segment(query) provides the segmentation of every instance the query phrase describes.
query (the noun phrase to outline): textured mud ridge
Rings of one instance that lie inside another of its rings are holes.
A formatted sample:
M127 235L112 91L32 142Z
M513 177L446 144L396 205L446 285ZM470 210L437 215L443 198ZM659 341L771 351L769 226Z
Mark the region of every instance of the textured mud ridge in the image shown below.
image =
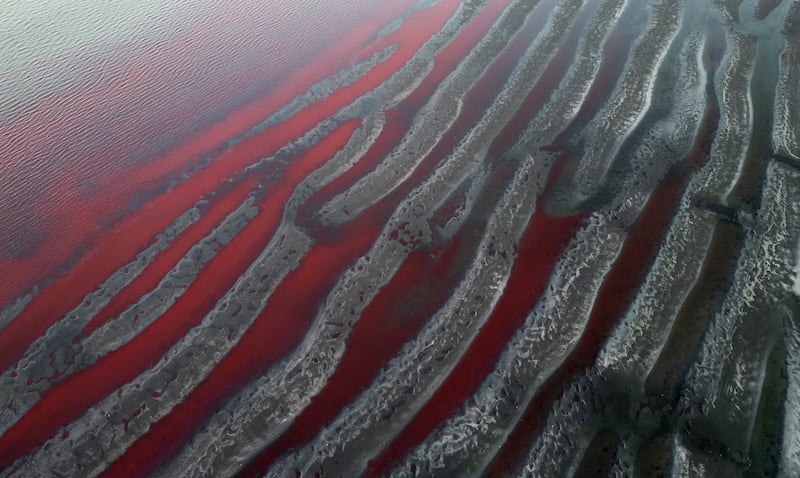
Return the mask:
M135 74L108 59L113 81L100 77L83 84L76 73L20 88L20 101L1 100L0 178L17 177L25 158L46 163L81 152L78 138L92 142L88 150L131 155L128 164L93 155L73 171L48 166L48 194L18 181L0 187L0 211L8 215L0 258L0 477L158 477L699 476L800 476L800 68L800 0L405 0L379 7L352 2L359 15L318 18L320 42L304 46L283 33L298 55L276 55L274 78L252 65L237 83L222 71L213 93L175 86L175 99L158 89L187 80L178 65L156 85L145 69ZM67 142L75 128L98 128L108 110L127 112L150 88L166 112L175 101L175 115L193 113L188 125L155 141L155 130L108 122L108 135L84 133ZM195 51L195 68L243 67L259 55L234 41L228 62ZM221 38L220 25L185 23L173 39L206 47ZM245 7L222 20L255 26L260 15L291 15ZM61 106L86 105L82 98L100 98L102 104L47 116ZM147 63L133 42L125 61ZM157 58L163 64L186 53L175 47ZM49 72L69 59L58 57L41 68Z

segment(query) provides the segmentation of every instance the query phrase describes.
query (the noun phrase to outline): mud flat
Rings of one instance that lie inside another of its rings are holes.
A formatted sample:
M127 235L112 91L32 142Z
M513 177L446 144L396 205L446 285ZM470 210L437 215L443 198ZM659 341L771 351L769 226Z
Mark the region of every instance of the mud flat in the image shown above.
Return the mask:
M345 222L385 196L411 175L414 170L454 123L463 108L462 99L469 90L489 68L495 59L506 47L509 41L522 27L526 17L538 5L538 0L526 0L512 3L477 46L460 64L455 72L451 73L418 115L404 139L374 170L359 180L350 188L324 205L321 212L326 221L337 223Z
M784 406L785 411L782 444L782 451L779 466L780 472L785 476L792 476L800 473L800 318L800 309L796 295L794 300L795 304L791 309L790 315L785 319L784 326L787 354L786 360L788 375L788 383L786 400Z
M24 406L18 405L14 409L20 417L36 403L33 399L34 394L41 394L59 380L49 378L67 376L91 366L101 357L118 348L129 341L165 312L191 284L202 267L215 256L218 249L226 244L247 225L249 220L257 214L252 197L232 213L209 235L195 245L179 263L164 278L155 289L142 296L138 302L88 336L81 337L81 330L95 315L91 313L76 313L69 321L57 323L45 337L48 343L35 343L21 360L18 366L4 374L4 386L11 387L10 396L25 396L28 400ZM109 301L99 299L96 304L90 298L83 304L91 304L97 311ZM8 425L16 422L16 418L5 417ZM34 387L27 385L29 379L38 386Z
M303 344L288 358L251 386L228 406L195 441L190 448L202 447L205 451L200 464L190 463L190 472L217 473L221 470L205 463L215 461L221 464L228 455L247 456L269 444L294 417L307 406L310 400L324 385L340 361L353 325L363 310L390 279L419 242L429 244L432 239L429 222L438 205L462 183L465 173L473 170L479 157L471 157L463 152L449 156L441 168L424 184L413 191L408 199L401 204L389 220L377 242L336 285L318 314ZM271 430L258 439L248 438L239 443L224 444L224 451L214 438L226 430L212 423L227 422L231 415L246 423L258 423L259 430ZM423 234L408 245L403 237L397 238L393 233L402 227ZM277 406L289 393L304 397L287 408ZM351 310L354 319L348 323L338 320L342 310ZM320 364L319 367L307 366L308 363ZM182 457L177 463L191 461Z
M432 394L438 382L456 362L455 358L461 353L491 311L501 291L513 263L512 251L533 211L536 195L545 186L542 166L529 159L517 174L504 199L492 217L469 272L446 306L434 316L418 337L404 347L399 356L391 361L369 389L359 397L358 401L345 409L332 425L324 430L316 440L320 445L306 448L276 464L271 472L278 473L296 468L310 471L322 466L329 470L337 462L349 466L348 470L356 473L381 443L399 431L405 421L397 419L387 423L384 418L388 412L400 417L410 418L413 410L421 405L421 398ZM411 386L421 394L413 397L401 392ZM488 255L491 251L499 252L490 261ZM508 260L498 260L505 254Z
M797 126L800 122L800 84L796 79L800 77L800 4L794 2L787 12L787 20L784 28L785 40L785 46L780 55L778 83L775 92L774 116L772 141L775 154L782 156L792 161L800 162L800 133Z
M246 330L242 320L248 317L252 320L263 307L269 292L291 268L299 262L299 257L309 246L310 241L301 232L287 230L283 247L271 248L260 257L214 310L206 316L201 325L192 331L169 351L160 362L115 393L94 406L79 420L66 428L70 439L54 438L32 455L24 457L14 464L14 472L8 476L27 476L54 471L69 475L78 471L92 477L108 465L108 461L121 455L132 442L149 428L150 424L166 414L179 402L207 375L227 350L231 349ZM233 335L219 332L227 329L234 331ZM262 283L260 279L268 275L270 280Z
M703 183L697 193L724 201L732 189L745 161L752 132L752 103L750 87L755 61L757 39L754 35L729 32L726 38L729 46L719 72L715 80L715 89L720 105L720 120L708 167L714 172L703 176Z
M91 245L89 260L65 266L25 295L10 292L0 314L5 369L0 381L0 476L349 476L490 476L671 475L800 474L800 171L798 87L800 2L768 0L564 0L402 0L381 31L348 38L359 63L328 61L326 78L287 91L285 97L242 104L248 114L188 143L179 171L150 196L137 195L131 223L108 225L112 237ZM155 178L173 165L160 165L141 174Z
M740 7L744 0L712 0L711 4L714 6L722 20L727 23L735 23L740 21L739 12Z
M629 3L625 0L615 0L613 1L604 1L593 15L581 36L575 58L557 91L524 131L510 152L510 156L518 156L533 149L550 144L568 125L571 120L575 118L581 106L585 102L590 88L599 70L602 59L602 49L598 47L604 43L616 25L624 9Z
M47 333L31 345L23 357L3 374L0 384L0 401L11 405L0 409L0 433L4 432L10 427L39 400L40 394L52 385L49 377L66 372L70 362L69 354L60 350L63 344L71 342L80 332L113 297L134 280L156 257L159 253L167 249L177 236L200 218L205 199L187 211L177 219L161 234L157 237L155 242L137 255L136 261L127 264L103 282L97 290L86 296L78 307L48 329ZM24 307L26 301L17 305L15 312L19 313ZM51 365L51 354L56 354L57 360ZM31 380L31 386L26 383Z
M72 469L86 470L95 467L98 471L108 465L97 460L101 456L120 456L133 441L147 431L148 425L164 416L191 391L224 355L233 348L264 305L271 291L289 271L295 267L310 246L310 238L296 228L285 226L275 237L286 236L283 241L273 241L240 280L216 309L204 319L202 324L172 348L158 364L123 388L124 392L116 394L91 408L82 419L70 426L69 440L53 438L37 454L21 458L14 466L15 473L25 473L52 460L66 473ZM320 123L296 142L284 148L283 154L296 154L298 150L312 146L342 122L352 118L365 116L381 102L387 107L398 102L407 96L432 67L434 55L448 44L481 9L467 9L465 15L457 14L444 29L433 36L415 55L412 60L379 87ZM219 336L218 330L226 327L216 322L229 320L238 315L242 304L254 301L246 315L249 321L242 322L241 316L234 321L233 334L221 344L206 335ZM107 428L102 433L113 435L126 431L124 440L109 439L97 443L92 435L99 434L106 416L116 417L112 421L119 424L119 430ZM197 374L181 375L181 380L172 380L174 374L169 370L188 370L187 366L177 366L176 363L189 364L202 369ZM157 391L158 399L142 400L142 386ZM327 178L328 183L344 170L342 162L332 161L340 166ZM296 193L307 195L310 182L306 181ZM277 112L278 116L290 115L296 107ZM262 158L261 163L281 160L270 158ZM289 204L298 204L296 197L289 200ZM195 351L198 347L207 352L202 354ZM66 450L70 447L77 450L74 454ZM257 278L267 278L262 285ZM140 408L149 411L142 414ZM474 4L483 5L482 0ZM262 297L254 299L260 293Z
M588 319L599 290L607 273L614 264L627 236L656 181L664 176L671 162L681 157L681 149L690 145L702 115L704 78L698 59L698 52L703 43L696 38L689 47L680 81L686 92L670 115L658 122L643 139L632 161L632 170L612 205L591 217L585 227L568 247L558 265L545 295L511 342L494 371L460 413L432 435L393 471L395 476L412 476L411 469L425 474L441 473L471 475L482 472L504 441L547 376L567 359L576 341L585 333ZM638 179L645 170L649 173L650 182L644 185ZM680 118L692 118L676 130L673 123ZM660 142L672 134L669 145Z
M299 358L286 360L290 367L264 378L263 388L275 400L282 399L286 393L297 393L311 397L323 386L341 358L352 324L344 325L331 319L343 310L354 310L357 316L392 275L411 250L392 239L392 232L403 224L410 224L410 230L429 231L428 217L443 200L462 182L464 178L478 167L483 157L484 144L499 133L500 129L509 121L518 107L511 99L519 97L532 87L565 33L570 22L580 10L581 2L574 2L558 9L540 41L530 48L488 112L426 182L415 190L399 208L387 225L384 234L368 254L369 260L360 265L359 270L346 276L334 290L316 322L321 328L314 327L298 350ZM480 289L487 285L486 281L496 284L498 272L490 275L487 268L472 286ZM309 363L310 353L317 357L311 362L325 364L325 370L306 366L299 374L292 372L294 364ZM531 179L515 180L514 191L518 191L523 182L541 180L541 171L526 170ZM494 244L483 247L510 252L513 248L513 236L508 244ZM283 411L274 417L277 422L285 422L292 414L300 411L304 405L300 402L297 409L286 416ZM481 323L470 316L466 318L472 325L463 329L466 334ZM264 406L260 416L274 415L274 407ZM517 211L518 221L527 218L532 212ZM534 205L533 195L524 200L518 199L521 204ZM284 386L276 386L276 377L287 377ZM498 259L498 267L512 264ZM530 188L526 194L535 194L538 188ZM429 233L423 233L423 241L429 240Z
M690 374L687 385L689 396L696 405L686 416L693 433L709 440L717 440L730 459L736 463L746 461L750 447L750 440L757 412L767 358L782 328L783 316L781 309L791 294L790 278L795 264L795 249L800 232L799 205L796 199L800 186L800 173L780 163L771 163L768 167L762 198L762 204L752 231L746 238L743 252L738 263L732 287L720 311L714 318L704 340L699 360ZM712 430L727 429L725 435L718 435Z
M525 471L534 475L553 473L578 467L584 452L590 444L586 437L587 426L605 413L602 403L605 399L594 391L608 388L607 381L642 384L658 356L658 350L669 334L671 325L684 299L694 285L700 271L714 227L714 216L707 211L696 209L691 198L700 193L724 197L736 179L737 164L729 165L730 158L720 154L718 150L724 146L723 137L718 137L715 143L717 151L689 185L661 249L631 308L615 328L605 346L601 349L597 364L576 379L562 398L556 403L544 429L532 448ZM694 78L695 85L705 83L698 47L685 47L681 55L684 70L690 72L684 78ZM622 470L633 465L634 457L628 452L617 457L615 467ZM696 100L683 105L694 113L687 116L696 118L694 128L699 125L698 107L702 104ZM690 143L697 130L690 126L684 132L684 136L677 144ZM746 101L748 81L742 81L745 100L728 91L727 101ZM675 301L662 301L664 289L673 289ZM622 439L628 449L640 446L623 433ZM719 179L719 170L728 168L727 181L709 182ZM731 73L724 68L717 74L717 84ZM673 118L685 117L679 107ZM669 157L672 150L664 152ZM744 77L749 79L746 68ZM738 111L734 106L728 110ZM663 133L654 136L663 138Z
M641 383L657 353L653 348L668 331L675 314L680 307L682 297L692 286L700 266L691 259L704 256L706 243L713 226L710 213L693 209L689 194L684 194L675 217L649 272L631 305L600 350L596 365L581 374L570 384L566 384L567 392L553 404L553 409L526 460L528 464L522 471L536 476L573 470L579 466L590 441L589 428L596 418L604 413L601 398L591 390L608 388L604 383L609 375L624 376L631 380L638 375ZM697 134L702 114L704 74L698 55L702 44L696 37L689 40L681 53L683 73L679 77L688 84L680 91L695 91L694 95L679 97L670 114L659 122L654 123L652 135L646 136L635 164L641 164L629 174L634 178L640 175L639 171L648 171L653 174L653 166L666 158L678 159L688 155L692 139ZM693 117L670 136L663 128L671 129L672 121ZM678 301L660 302L665 288L672 288ZM625 466L630 457L619 456L617 466ZM672 139L668 144L661 141L664 137ZM707 232L693 237L690 232L702 232ZM649 321L639 327L639 320ZM583 334L592 333L588 327ZM622 343L624 351L617 350ZM643 208L641 203L635 208ZM623 442L628 438L623 434Z
M37 290L35 288L28 293L20 297L0 310L0 329L4 328L9 323L13 321L31 301L36 294Z
M297 96L286 105L252 127L249 131L233 140L228 141L216 149L220 150L231 147L244 139L254 136L268 128L273 127L291 118L304 109L328 97L338 88L343 88L351 85L364 75L393 55L397 47L389 46L373 54L369 59L362 61L342 70L332 77L324 79L310 86L307 92ZM106 290L106 296L114 287L121 288L130 283L153 259L144 260L144 256L153 252L149 249L140 253L136 260L123 267L100 287ZM172 240L167 241L166 246L163 242L163 237L177 236L194 221L185 222L189 214L201 214L207 201L202 199L194 207L190 208L161 234L156 236L156 242L160 243L159 252L163 250ZM27 294L21 297L0 311L0 329L19 315L36 294L36 289ZM92 308L84 312L88 313L96 313L105 302L91 299L101 293L99 289L83 299L93 304ZM169 187L173 187L191 176L195 171L191 171L171 183ZM122 278L123 271L131 277ZM45 285L40 283L35 289ZM72 315L77 314L73 310Z
M152 423L166 415L200 383L229 351L233 349L264 307L271 293L286 275L297 266L312 244L312 239L291 224L296 209L301 203L300 198L306 197L332 180L341 173L342 167L360 153L363 142L370 137L369 132L356 133L346 147L322 169L329 170L326 178L312 173L297 188L287 203L283 222L271 241L237 282L195 328L171 348L159 362L115 393L94 406L79 420L67 427L69 439L61 436L52 439L35 453L24 457L14 464L12 476L23 476L48 466L68 474L77 470L98 472L107 466L107 458L120 456L130 444L147 431ZM296 145L285 150L283 154L293 154ZM248 214L247 202L238 214ZM366 120L367 125L380 123L373 120ZM265 158L266 163L277 158Z
M583 155L573 180L575 189L582 198L587 198L595 194L606 177L609 167L628 136L640 122L650 106L654 83L659 69L680 27L684 8L684 0L671 0L656 4L650 3L650 18L644 34L638 38L631 52L624 71L611 97L598 114L589 124L582 136Z
M535 474L547 473L577 467L583 448L590 446L586 435L599 417L615 420L614 413L635 415L639 429L636 434L620 434L626 449L636 451L641 445L639 439L647 428L660 426L649 418L646 406L635 401L616 413L613 391L620 387L640 388L655 362L658 352L683 301L696 282L713 230L714 219L709 210L698 209L691 199L698 194L724 199L738 179L738 171L747 147L749 86L752 62L735 60L752 40L735 36L728 41L732 47L715 80L722 116L709 161L691 181L669 235L632 308L602 350L596 367L577 378L550 415L548 423L529 456L530 464L526 470ZM675 449L672 469L676 476L690 476L694 472L731 472L745 460L749 449L749 439L758 403L764 364L776 332L766 333L775 315L769 308L781 303L788 289L787 271L794 262L793 245L798 233L793 189L797 183L790 168L774 163L769 168L757 223L744 221L742 227L749 227L744 253L735 269L734 288L726 296L730 302L713 320L736 316L735 322L716 323L706 335L701 360L693 373L703 377L689 382L706 384L683 405L700 414L698 419L688 411L685 416L693 433L706 438L721 439L715 430L726 429L725 443L712 442L711 446L723 453L724 458L695 453L678 437L670 447ZM629 451L618 456L613 466L620 471L630 469L635 458ZM658 307L652 307L655 291L673 290L676 301L657 301ZM745 138L730 154L723 154L735 134ZM744 345L746 335L759 336L757 347ZM731 351L748 347L747 357ZM761 277L774 269L774 276ZM650 320L655 320L654 327L646 327ZM702 403L697 410L692 403Z
M257 190L240 210L230 214L208 235L188 251L186 256L161 280L156 288L139 298L137 302L87 337L82 337L82 331L113 298L134 281L157 256L168 248L182 232L201 219L208 208L209 199L203 199L178 218L163 233L156 237L156 242L140 253L135 261L121 268L104 282L98 289L84 298L81 305L51 327L46 334L32 344L21 359L3 375L0 387L0 397L11 396L6 402L14 405L0 410L0 431L5 431L38 402L42 393L56 383L74 373L92 366L96 360L126 343L166 311L185 292L204 265L214 258L217 251L223 247L244 228L257 212L254 198L260 195ZM393 54L394 48L385 48L370 58L312 86L307 94L301 95L250 130L250 136L290 118L300 110L328 96L333 88L346 86ZM332 129L333 122L323 121L320 125L298 141L280 150L276 155L263 158L247 169L252 174L257 174L259 169L268 168L303 149L317 143L324 134ZM14 309L16 315L23 310L24 301ZM6 314L9 320L13 319L10 307ZM344 112L341 118L346 118L352 113ZM367 117L364 123L376 123Z
M612 373L629 376L634 380L645 377L653 365L685 298L693 287L701 270L714 227L713 215L694 207L692 198L697 194L694 183L690 181L681 199L669 230L651 267L630 308L620 320L597 359L598 366ZM689 149L700 131L704 112L707 75L702 63L705 36L695 35L688 38L679 56L680 70L678 90L684 93L676 99L671 114L661 122L675 129L672 135L663 130L651 136L650 141L656 144L666 137L671 142L660 152L675 161L679 158L687 163L693 160L692 154L703 154Z
M757 0L755 4L754 11L754 15L757 20L763 20L767 18L784 0Z

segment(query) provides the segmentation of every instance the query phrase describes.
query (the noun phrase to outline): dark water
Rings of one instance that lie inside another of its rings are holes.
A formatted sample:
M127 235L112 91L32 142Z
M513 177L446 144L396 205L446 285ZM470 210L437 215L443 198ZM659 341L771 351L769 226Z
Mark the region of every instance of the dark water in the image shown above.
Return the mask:
M0 410L0 476L687 476L800 476L800 134L800 2L793 0L445 0L257 2L196 0L94 3L10 1L0 16Z

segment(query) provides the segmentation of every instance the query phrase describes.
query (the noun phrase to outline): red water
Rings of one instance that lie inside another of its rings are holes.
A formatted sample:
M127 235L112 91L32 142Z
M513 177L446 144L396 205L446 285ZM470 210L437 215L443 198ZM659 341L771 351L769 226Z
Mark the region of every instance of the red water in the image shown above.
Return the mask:
M86 418L86 412L150 369L209 314L271 241L277 241L286 202L303 180L341 151L363 125L363 118L340 120L336 114L391 79L452 18L463 17L467 1L443 0L426 9L412 10L416 0L325 2L284 3L243 0L213 7L174 23L174 31L142 36L113 47L94 42L82 49L45 55L40 60L49 72L65 64L86 66L84 77L43 89L38 95L0 111L0 180L7 185L0 193L0 307L33 290L33 299L16 318L0 330L0 367L14 378L28 349L113 274L135 260L177 218L199 202L199 219L179 234L71 340L76 345L155 289L185 256L248 197L253 197L259 213L205 265L171 307L131 340L75 372L38 378L42 398L0 437L0 470L45 446L71 445L66 426ZM207 376L103 471L103 476L146 476L170 461L215 414L300 345L335 285L359 260L370 261L370 249L380 237L408 248L407 254L361 313L340 310L340 318L352 325L342 359L326 383L275 442L270 443L243 469L242 476L258 476L278 459L307 444L362 394L390 362L448 302L471 266L491 216L519 166L519 159L505 156L563 79L596 1L582 13L534 86L517 103L514 116L490 135L475 174L483 175L473 204L466 200L470 179L435 203L431 226L441 226L470 205L454 237L443 237L437 228L430 239L406 222L391 229L384 227L404 200L443 164L498 101L498 94L542 28L557 0L544 0L463 96L460 110L429 152L420 155L413 170L343 224L327 224L319 208L377 169L408 135L422 111L510 5L510 0L491 0L433 59L432 69L418 74L409 95L383 112L386 125L360 160L300 205L294 223L311 237L311 248L276 286L238 344L220 357ZM367 476L381 476L459 410L497 365L500 355L542 296L559 258L588 213L551 217L545 206L560 176L569 170L568 153L560 151L545 188L514 252L514 264L498 302L464 354L433 395L368 466ZM657 187L600 290L585 331L568 360L544 383L489 469L490 476L517 468L555 399L574 376L587 368L634 296L665 235L692 172L704 161L717 118L712 111L705 121L702 144ZM605 45L600 72L570 129L555 142L559 147L588 122L619 79L629 43L640 29L618 29ZM347 86L335 85L327 95L316 95L282 122L263 127L263 121L320 82L389 48L394 53ZM143 405L120 425L127 434L148 405ZM381 37L379 31L400 17L403 24Z
M15 458L25 453L51 436L61 427L81 416L86 409L121 386L135 378L158 361L169 348L195 326L243 273L269 241L277 227L283 212L283 205L299 182L344 146L359 123L353 120L340 128L285 171L283 182L268 190L258 205L260 212L253 221L209 262L191 286L163 316L130 342L97 361L93 367L71 376L44 392L41 401L0 438L0 467L9 466Z
M501 353L539 299L548 282L553 269L561 253L581 221L582 217L552 218L546 214L540 200L536 211L520 243L513 269L502 295L484 326L456 367L423 408L389 447L370 463L368 476L379 476L398 460L404 457L411 448L420 442L441 423L452 415L473 394L494 366ZM554 183L562 167L558 165L551 173L550 185Z
M3 216L22 219L35 230L35 248L22 257L0 253L0 303L4 303L43 279L55 269L64 268L64 258L77 248L115 240L96 227L104 218L125 210L130 198L145 194L189 167L204 153L220 147L223 142L240 137L253 125L306 91L313 84L390 43L388 38L374 40L376 32L408 8L412 0L391 2L390 8L366 9L351 17L363 20L326 31L338 40L321 45L310 42L306 50L281 42L272 42L287 51L273 50L274 59L262 58L271 68L284 69L289 74L275 85L268 84L236 111L227 111L219 105L200 103L194 111L182 107L191 97L206 101L208 96L228 101L241 95L243 85L234 80L204 88L183 77L194 70L180 61L197 61L194 55L186 56L187 51L212 58L220 52L228 52L227 30L215 31L203 25L168 44L169 48L147 44L126 56L124 71L90 88L80 85L39 100L13 122L0 124L0 137L9 138L5 148L17 159L4 174L26 179L18 187L7 189L0 198L0 210ZM171 150L160 156L130 160L145 154L152 139L143 136L142 127L154 127L160 135L175 128L158 122L165 117L185 121L198 115L202 111L207 117L212 110L214 118L204 119L208 126L187 135ZM9 246L27 229L10 227L0 230L0 243ZM142 107L142 94L157 107L147 109L148 116L126 112L120 108ZM248 8L226 12L226 23L237 25ZM168 81L193 86L192 93L176 91ZM296 34L307 34L320 25L309 23L296 30ZM282 59L305 57L310 57L306 64L294 65ZM386 75L392 72L405 60L395 60L395 65L383 70ZM171 96L152 98L153 92L171 94L180 99L179 103ZM220 64L208 67L226 72L232 67ZM250 80L263 79L263 66ZM309 127L317 123L325 115L312 118ZM363 6L355 2L348 5L355 10ZM107 140L98 131L113 133ZM240 55L251 52L248 48L238 50ZM376 86L368 83L361 92ZM230 45L231 51L237 51L235 42ZM339 110L340 103L328 106Z

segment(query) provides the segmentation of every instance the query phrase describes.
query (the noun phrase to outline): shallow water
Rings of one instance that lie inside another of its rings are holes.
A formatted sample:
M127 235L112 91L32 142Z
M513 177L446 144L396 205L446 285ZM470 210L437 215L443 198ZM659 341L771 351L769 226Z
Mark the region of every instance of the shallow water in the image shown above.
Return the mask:
M90 3L11 1L1 6L0 33L0 476L800 476L800 134L800 3L796 0L445 0L256 2L199 0Z

